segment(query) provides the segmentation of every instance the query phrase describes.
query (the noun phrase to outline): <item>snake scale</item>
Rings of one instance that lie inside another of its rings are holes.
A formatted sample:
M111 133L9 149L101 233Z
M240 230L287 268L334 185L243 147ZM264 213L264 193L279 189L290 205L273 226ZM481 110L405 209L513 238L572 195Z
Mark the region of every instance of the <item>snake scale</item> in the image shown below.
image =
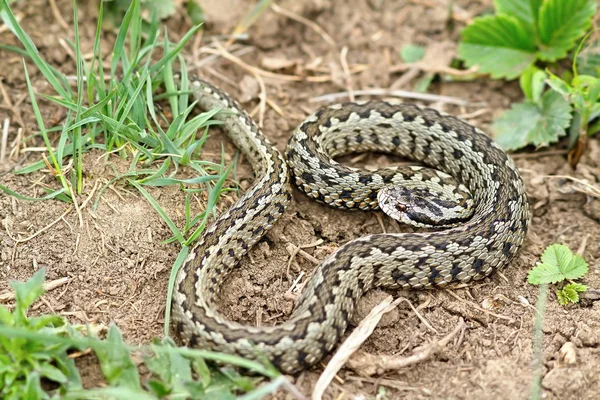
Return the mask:
M271 145L237 101L213 85L193 77L191 84L198 105L205 110L222 108L217 115L229 137L248 159L254 170L255 182L237 202L218 217L195 246L177 274L173 298L173 320L180 337L190 346L235 354L252 359L265 357L283 372L294 373L310 367L329 353L345 331L358 298L373 287L425 289L441 287L452 282L467 282L484 278L513 259L527 232L530 216L524 185L512 160L483 132L455 117L414 105L376 101L338 104L325 107L308 118L295 130L286 150L286 161L278 150ZM215 301L225 277L280 218L291 198L290 181L314 200L340 208L370 210L385 206L402 221L414 225L435 228L426 232L371 234L346 243L322 262L305 286L290 319L276 326L262 327L245 326L225 319L216 309ZM426 166L402 167L367 171L340 165L332 157L364 151L384 152L410 158Z

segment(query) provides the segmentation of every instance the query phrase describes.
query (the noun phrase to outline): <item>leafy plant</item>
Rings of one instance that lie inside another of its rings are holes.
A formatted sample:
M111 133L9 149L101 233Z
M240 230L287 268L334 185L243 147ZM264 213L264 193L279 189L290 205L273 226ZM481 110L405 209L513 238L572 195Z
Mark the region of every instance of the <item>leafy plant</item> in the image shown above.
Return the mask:
M584 58L580 61L591 75L579 75L577 63L585 38L573 56L572 74L565 74L561 79L548 70L542 70L536 64L543 62L549 67L565 57L590 26L598 6L596 0L495 0L496 15L476 18L473 23L464 29L458 51L467 66L479 65L479 72L490 74L492 78L518 79L526 101L515 104L492 123L496 141L506 150L514 150L530 145L538 147L556 142L569 131L570 139L569 162L574 168L585 148L586 138L600 130L600 125L592 123L600 114L598 70L587 64L594 58Z
M458 48L459 55L469 67L479 65L479 72L491 74L492 78L500 78L515 79L537 61L553 62L563 58L590 26L597 7L596 0L494 0L497 15L478 17L462 33L462 41Z
M506 150L515 150L531 144L537 147L544 146L557 141L561 137L565 135L572 119L572 107L566 99L554 90L544 90L548 76L546 72L534 66L530 66L520 77L520 85L525 97L525 101L521 103L515 103L511 105L511 109L505 112L493 122L492 127L495 133L495 141Z
M28 318L28 309L43 293L44 270L38 270L27 283L11 282L16 298L13 313L0 304L0 398L8 400L67 399L80 399L101 398L124 399L136 398L153 400L166 398L223 399L234 399L236 393L246 393L248 399L258 399L277 389L285 380L271 367L230 355L175 347L169 337L148 346L131 346L125 343L118 328L110 326L106 340L83 335L83 331L90 331L89 327L71 326L64 317L56 315L42 315ZM74 350L83 350L90 348L99 360L102 373L109 386L83 390L80 374L73 359L68 354ZM251 378L243 377L230 367L213 368L208 365L211 360L248 369L263 376ZM135 354L140 354L149 373L142 377L133 358ZM265 378L273 379L270 383L256 387Z
M546 248L541 257L541 262L531 269L528 275L528 282L533 285L561 283L565 281L570 282L557 290L558 301L565 306L568 302L576 303L580 300L578 294L587 290L586 286L572 281L581 278L588 273L588 263L580 256L572 253L567 246L559 244L552 244Z
M67 357L67 350L70 345L32 341L19 337L0 334L0 399L21 399L25 397L29 399L49 398L42 389L42 378L51 381L61 386L70 385L74 387L81 387L80 377L73 360ZM32 332L62 337L72 336L76 334L75 330L69 325L63 317L56 315L44 315L36 317L27 317L27 310L39 297L43 293L42 285L44 278L44 273L40 270L27 283L11 282L11 286L15 292L15 306L12 313L0 304L0 327L8 327L17 328L24 332ZM57 392L64 394L64 390L58 389Z

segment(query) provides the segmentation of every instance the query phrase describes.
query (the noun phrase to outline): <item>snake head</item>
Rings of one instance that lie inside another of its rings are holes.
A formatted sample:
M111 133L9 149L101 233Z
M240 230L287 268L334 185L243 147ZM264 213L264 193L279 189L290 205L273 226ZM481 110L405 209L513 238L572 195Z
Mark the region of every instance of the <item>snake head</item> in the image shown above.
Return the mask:
M465 199L463 194L455 195L446 191L438 191L434 188L422 187L388 186L380 189L377 196L380 209L390 217L402 223L412 226L430 228L444 228L455 226L468 220L472 216L473 210L472 198Z

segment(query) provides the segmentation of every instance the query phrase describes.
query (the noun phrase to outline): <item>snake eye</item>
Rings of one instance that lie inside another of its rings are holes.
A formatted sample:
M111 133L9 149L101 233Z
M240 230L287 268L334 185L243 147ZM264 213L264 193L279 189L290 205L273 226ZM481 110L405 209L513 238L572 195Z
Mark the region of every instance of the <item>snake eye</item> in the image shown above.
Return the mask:
M400 212L405 212L407 210L407 206L405 204L401 204L399 203L395 205L396 210Z

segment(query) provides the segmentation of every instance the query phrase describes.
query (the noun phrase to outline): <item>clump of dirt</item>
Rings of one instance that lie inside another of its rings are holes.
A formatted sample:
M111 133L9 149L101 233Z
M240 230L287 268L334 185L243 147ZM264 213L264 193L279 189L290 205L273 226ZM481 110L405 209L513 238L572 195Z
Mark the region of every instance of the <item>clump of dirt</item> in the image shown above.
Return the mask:
M370 353L404 355L449 333L462 317L467 326L463 334L432 359L378 378L366 378L344 369L326 393L331 398L354 394L373 396L385 385L391 398L528 398L533 375L533 328L538 288L527 284L527 273L547 245L558 241L581 251L591 267L584 283L592 288L600 288L600 201L582 193L571 180L552 176L569 176L597 185L600 180L600 145L594 140L576 172L568 167L558 145L546 153L525 152L513 155L524 179L533 209L533 221L525 243L513 265L488 279L459 289L389 293L407 298L419 315L404 301L375 331L361 349ZM444 64L454 53L460 26L491 7L491 1L456 1L449 20L447 0L398 2L375 0L363 2L339 2L320 0L279 2L281 8L319 25L325 32L269 9L250 30L248 41L235 44L230 51L245 63L270 71L263 75L268 101L263 116L257 105L260 86L252 72L226 59L205 54L208 45L231 28L252 5L239 0L201 1L210 20L202 42L189 52L193 72L205 76L245 103L262 124L265 134L283 151L293 127L325 102L313 101L316 96L353 90L389 87L411 91L416 80L428 71L415 70L402 63L398 52L404 44L419 44L437 51L429 54L428 65ZM68 316L73 323L117 323L130 343L144 343L162 334L167 281L179 248L163 242L171 236L170 230L138 192L117 182L102 193L95 208L99 188L128 166L128 161L94 152L85 157L86 172L81 203L90 198L79 214L60 201L28 202L0 194L0 293L8 289L8 279L25 280L43 266L50 280L68 277L68 283L44 295L44 301L36 306L37 312L55 312ZM373 213L339 211L314 203L295 190L292 204L277 224L226 281L220 297L220 309L228 318L252 325L273 325L291 314L297 294L294 284L304 282L318 263L344 242L372 233L409 230L383 217L381 224ZM542 379L545 399L593 399L599 391L600 302L590 299L563 308L550 293L544 317ZM430 92L465 100L461 106L433 99L428 105L462 117L485 130L494 116L521 98L517 84L484 79L468 82L435 81ZM11 148L35 131L35 121L27 95L19 57L0 49L0 120L9 119L8 140ZM44 57L57 68L72 74L75 62L59 43L72 34L40 0L12 4ZM29 175L15 175L5 172L39 159L39 153L12 153L1 167L0 183L28 196L42 196L46 187L56 188L55 178L43 171ZM184 195L176 187L149 190L179 227L184 223ZM91 49L97 5L83 5L80 17L82 46ZM222 134L213 134L202 157L218 162L222 142L231 158L236 152ZM397 160L371 154L344 161L365 167L387 165ZM296 385L309 394L321 370L320 366L295 378ZM96 385L99 374L89 361L80 362L86 387ZM243 189L253 180L250 166L242 160L236 176ZM359 301L359 314L364 315L382 298L376 291ZM559 353L566 341L574 344L576 363L565 366ZM41 75L30 65L34 87L41 92L48 91ZM217 3L228 4L240 11L236 18L225 18ZM183 33L181 18L167 22L174 37ZM42 102L42 112L48 120L56 117L57 107ZM0 42L16 45L11 33L0 27ZM223 196L218 210L228 208L236 196ZM199 195L193 207L201 211L207 200ZM56 0L60 10L71 10L70 1ZM36 139L27 139L27 146L40 145ZM284 79L282 75L298 77L296 81ZM110 34L102 44L109 48ZM70 26L70 12L63 13Z

